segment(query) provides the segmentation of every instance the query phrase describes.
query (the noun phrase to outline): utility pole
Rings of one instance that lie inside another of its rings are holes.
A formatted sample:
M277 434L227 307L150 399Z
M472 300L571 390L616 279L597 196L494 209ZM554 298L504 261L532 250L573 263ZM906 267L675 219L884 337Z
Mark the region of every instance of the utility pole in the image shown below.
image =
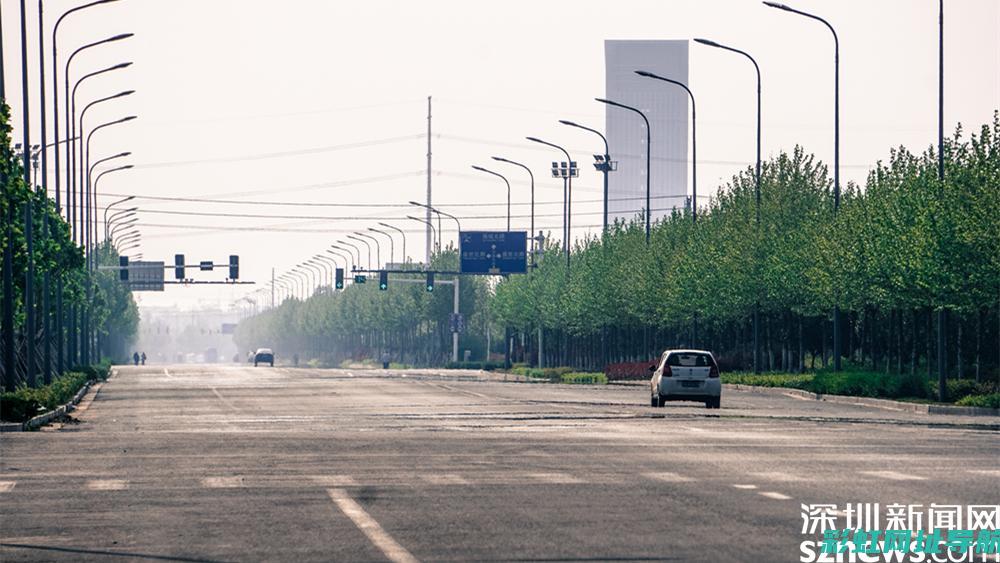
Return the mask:
M945 172L945 164L943 151L944 129L943 103L944 99L944 47L943 43L944 35L944 0L939 0L939 101L938 132L938 166L939 192L943 197ZM947 311L942 303L937 312L937 323L938 327L937 340L938 395L938 400L944 402L946 397L947 352L946 337Z
M275 305L275 270L272 266L271 279L271 299L270 308L273 309Z
M26 9L25 0L20 1L21 56L22 70L22 110L23 165L24 181L29 191L29 197L24 209L27 259L24 299L26 319L27 365L26 384L33 389L36 385L35 374L35 335L34 285L33 236L33 217L32 208L34 197L34 190L31 184L31 157L28 78Z
M48 167L47 148L46 102L45 97L44 31L43 0L38 0L38 16L39 74L40 104L39 109L41 132L41 187L43 207L43 238L47 239L50 235L49 217L47 211L47 171ZM43 273L42 292L42 305L44 342L43 361L43 382L47 385L52 381L52 351L50 297L50 272L47 266ZM56 343L61 347L61 340L57 339ZM53 148L58 151L57 143ZM60 193L56 188L56 194Z
M433 244L430 224L432 219L431 213L432 201L432 150L431 139L432 129L431 96L428 96L427 101L427 186L426 209L426 220L428 224L426 231L426 267L430 267L432 246Z
M4 391L14 391L16 387L14 345L14 307L12 271L13 265L13 225L14 217L12 205L8 205L3 220L7 243L3 247L3 311L2 326L3 350L3 366L4 370L3 387ZM6 103L5 91L2 26L0 26L0 103ZM6 186L8 180L2 168L0 168L0 185Z

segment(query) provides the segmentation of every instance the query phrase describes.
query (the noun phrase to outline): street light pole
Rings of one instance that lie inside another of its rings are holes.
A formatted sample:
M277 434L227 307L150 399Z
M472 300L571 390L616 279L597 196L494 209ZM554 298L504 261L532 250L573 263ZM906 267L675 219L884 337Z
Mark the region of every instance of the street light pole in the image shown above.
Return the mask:
M535 245L536 241L534 231L535 227L534 218L534 179L533 174L530 168L524 164L501 157L493 156L492 159L497 161L515 165L520 167L528 172L530 181L530 195L531 199L530 212L531 217L530 224L530 229L529 236L532 242L532 264L535 264Z
M114 202L105 207L104 214L105 236L104 238L107 239L108 233L108 213L111 208L119 204L124 203L131 200L135 198L135 195L120 199ZM130 209L137 209L137 207L133 207L135 208Z
M354 250L358 258L355 260L355 264L360 268L361 261L360 254L360 247L352 243L342 240L335 241L339 244L342 244L349 247Z
M345 237L363 243L366 247L368 251L368 255L367 266L368 270L372 270L371 263L372 247L366 240L349 234Z
M510 223L511 215L511 191L510 184L506 177L496 172L479 166L473 165L472 168L479 171L484 172L499 177L505 182L507 189L507 231L510 232L511 227Z
M327 249L327 252L333 256L341 258L345 260L345 271L354 271L353 262L354 258L349 251L345 251L335 246L330 249Z
M783 4L769 1L763 3L770 7L797 14L823 23L831 31L834 41L835 52L834 61L835 73L834 98L834 124L835 128L834 143L834 213L838 213L840 204L839 161L839 148L840 144L839 129L839 40L835 30L831 24L819 16L795 9ZM833 324L834 370L841 371L841 339L839 298L834 305Z
M634 107L619 103L614 101L601 98L595 98L596 101L612 106L617 107L631 111L639 115L643 120L646 126L647 141L646 146L647 150L646 161L646 186L645 221L645 239L647 246L650 242L651 220L651 129L648 119L642 111Z
M602 172L603 178L603 211L602 234L606 234L608 229L608 210L609 180L608 173L614 169L610 154L608 142L604 134L597 130L589 127L583 126L568 120L559 120L561 124L577 128L594 133L602 139L605 149L603 156L603 161L595 164L595 168Z
M432 239L436 237L438 241L436 244L438 250L440 253L440 234L435 229L431 221L429 221L416 217L409 215L405 218L420 222L429 226L431 230L432 235ZM429 262L425 267L430 267ZM427 209L430 211L430 208Z
M387 237L389 241L390 247L390 259L387 264L386 269L388 269L388 264L395 262L394 255L394 243L391 235L381 230L369 227L368 230L374 232L381 234Z
M129 116L114 121L106 122L95 127L89 132L86 138L85 148L85 155L81 163L84 167L81 171L81 175L85 175L81 182L81 202L84 207L81 213L81 218L85 221L81 224L81 228L87 227L82 233L81 237L85 244L89 256L89 248L93 241L90 240L90 231L89 226L93 219L93 215L92 202L90 201L91 187L91 183L89 175L90 165L89 167L90 143L93 135L102 129L130 121L135 119L135 116ZM83 114L81 114L81 134L83 130Z
M370 235L360 232L353 233L359 237L364 237L358 240L370 240L375 243L376 257L376 269L381 268L380 248L380 244L378 240Z
M563 178L564 182L564 207L563 205L564 221L564 240L563 245L566 258L567 272L570 267L570 248L571 226L571 211L572 179L575 169L572 158L566 149L560 146L535 137L526 137L527 140L555 148L563 153L567 159L567 165L566 174Z
M706 39L696 38L695 41L702 44L733 52L744 56L753 64L756 74L756 100L757 104L756 111L756 156L755 179L755 198L756 202L755 213L757 233L759 242L761 214L761 77L759 65L753 57L744 51ZM760 303L759 298L755 302L753 314L753 342L754 350L753 357L754 373L761 374L760 359L759 332L759 319ZM756 263L760 263L758 258Z
M697 137L696 130L696 109L695 98L691 90L683 83L679 81L657 75L646 71L638 70L635 73L641 76L655 79L670 83L679 86L685 90L689 97L692 105L692 202L691 207L693 224L697 222L697 210L698 206L697 185L697 148L696 141Z
M401 229L392 225L385 223L380 222L379 225L387 228L392 229L400 233L402 242L402 263L407 263L406 242L406 237L405 232Z

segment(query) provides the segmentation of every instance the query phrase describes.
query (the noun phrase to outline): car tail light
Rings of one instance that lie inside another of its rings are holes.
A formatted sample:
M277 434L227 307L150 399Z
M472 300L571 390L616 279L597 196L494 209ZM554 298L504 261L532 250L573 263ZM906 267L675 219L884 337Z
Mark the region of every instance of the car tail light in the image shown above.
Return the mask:
M665 364L662 374L663 377L672 377L672 371L670 366Z
M716 364L712 363L714 364L710 367L709 377L712 378L718 378L720 377L720 373L718 368Z

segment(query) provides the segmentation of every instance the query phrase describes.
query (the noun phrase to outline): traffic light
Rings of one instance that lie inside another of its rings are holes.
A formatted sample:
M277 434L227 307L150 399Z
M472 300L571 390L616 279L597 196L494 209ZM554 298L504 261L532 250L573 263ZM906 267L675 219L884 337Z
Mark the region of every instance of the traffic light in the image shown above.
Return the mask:
M335 289L344 289L344 268L335 268Z
M129 258L126 256L119 256L119 277L121 281L129 281L129 274L128 270L129 262Z
M379 290L384 291L388 289L388 272L384 270L379 272Z
M426 280L426 292L430 293L434 291L434 276L435 278L434 272L428 272Z
M183 254L175 254L175 279L180 280L185 279L185 258Z
M229 278L232 280L237 280L239 277L239 255L229 255Z

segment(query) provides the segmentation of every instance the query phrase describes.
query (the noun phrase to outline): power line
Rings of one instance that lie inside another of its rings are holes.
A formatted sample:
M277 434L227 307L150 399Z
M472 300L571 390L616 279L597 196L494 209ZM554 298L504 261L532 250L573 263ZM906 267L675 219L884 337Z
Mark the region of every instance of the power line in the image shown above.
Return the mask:
M135 165L135 169L146 169L167 168L192 165L205 164L228 163L316 154L361 148L426 138L423 134L409 135L344 144L294 150L225 157L148 163Z

